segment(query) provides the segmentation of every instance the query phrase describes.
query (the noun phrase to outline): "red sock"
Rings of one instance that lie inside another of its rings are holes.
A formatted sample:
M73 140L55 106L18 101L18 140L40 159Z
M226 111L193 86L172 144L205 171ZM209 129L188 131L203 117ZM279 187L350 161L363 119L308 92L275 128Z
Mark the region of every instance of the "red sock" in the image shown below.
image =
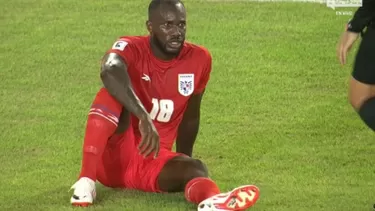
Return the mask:
M220 191L218 187L215 182L208 178L203 177L199 177L193 179L189 181L185 188L185 196L186 200L195 204L198 204L204 200L215 195L220 193Z
M86 129L83 146L83 152L82 165L81 172L79 177L87 177L95 181L96 181L96 177L97 167L98 163L102 157L104 151L109 138L112 136L117 127L122 106L112 98L109 94L105 89L101 89L98 93L91 107L88 117Z

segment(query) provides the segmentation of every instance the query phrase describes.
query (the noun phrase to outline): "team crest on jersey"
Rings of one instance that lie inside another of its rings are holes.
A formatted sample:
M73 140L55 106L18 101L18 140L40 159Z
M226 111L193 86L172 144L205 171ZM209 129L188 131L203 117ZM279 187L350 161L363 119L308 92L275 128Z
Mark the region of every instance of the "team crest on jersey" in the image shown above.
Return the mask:
M194 90L194 74L179 74L178 77L178 89L180 94L184 96L188 96L192 94Z

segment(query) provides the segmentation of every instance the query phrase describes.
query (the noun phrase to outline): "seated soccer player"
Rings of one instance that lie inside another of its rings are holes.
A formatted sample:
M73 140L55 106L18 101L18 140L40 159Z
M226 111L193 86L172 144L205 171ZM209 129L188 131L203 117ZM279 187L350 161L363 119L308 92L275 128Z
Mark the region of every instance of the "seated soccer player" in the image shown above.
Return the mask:
M98 181L108 187L140 190L146 192L184 192L187 201L197 204L200 211L241 211L247 209L255 204L259 196L259 189L253 185L244 185L222 194L215 182L208 177L208 171L205 165L199 160L192 157L193 146L199 129L201 100L211 74L212 59L210 54L206 48L185 41L186 23L186 15L185 8L182 2L178 0L153 0L149 6L149 17L146 25L150 35L144 36L127 36L119 38L103 58L101 76L104 86L97 94L89 112L83 147L83 155L81 172L78 181L71 187L75 190L70 202L76 206L87 206L93 204L96 194L95 183ZM176 143L176 152L171 151L174 143Z

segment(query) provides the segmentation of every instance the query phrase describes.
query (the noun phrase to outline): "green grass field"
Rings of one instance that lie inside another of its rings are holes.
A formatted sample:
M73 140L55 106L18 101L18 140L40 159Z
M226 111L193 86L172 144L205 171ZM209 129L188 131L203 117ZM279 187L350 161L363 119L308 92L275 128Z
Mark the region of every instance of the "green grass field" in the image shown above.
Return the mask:
M212 52L214 63L212 77L204 99L201 128L194 155L205 161L209 168L212 178L226 191L243 184L256 184L261 190L261 198L251 211L370 211L375 198L374 137L351 108L347 99L348 80L357 44L350 55L350 63L342 69L335 56L337 41L349 16L336 16L334 11L321 4L305 3L208 2L193 0L185 0L188 11L188 40L205 46ZM99 77L99 62L104 53L118 36L144 34L148 0L113 0L109 1L73 0L0 0L0 31L1 35L0 52L0 129L0 210L20 211L33 210L82 210L69 205L69 188L75 181L80 169L81 148L88 109L95 94L101 85ZM112 190L99 185L97 204L88 210L172 211L177 210L185 211L195 210L194 206L186 203L182 194L159 195L128 191Z

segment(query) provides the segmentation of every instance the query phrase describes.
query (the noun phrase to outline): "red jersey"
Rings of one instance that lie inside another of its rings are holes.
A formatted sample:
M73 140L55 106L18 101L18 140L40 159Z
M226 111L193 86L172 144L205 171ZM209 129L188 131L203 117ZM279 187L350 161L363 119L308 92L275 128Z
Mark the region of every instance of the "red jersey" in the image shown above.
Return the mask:
M212 59L210 54L205 48L186 42L177 58L170 61L164 61L160 60L153 55L150 45L150 36L125 36L116 41L112 47L108 52L113 52L119 54L127 64L128 72L134 91L152 118L159 134L162 148L166 148L171 150L177 135L178 127L181 121L189 99L192 95L201 93L205 88L210 76ZM138 126L139 121L136 117L132 115L132 122L136 137L141 137Z

